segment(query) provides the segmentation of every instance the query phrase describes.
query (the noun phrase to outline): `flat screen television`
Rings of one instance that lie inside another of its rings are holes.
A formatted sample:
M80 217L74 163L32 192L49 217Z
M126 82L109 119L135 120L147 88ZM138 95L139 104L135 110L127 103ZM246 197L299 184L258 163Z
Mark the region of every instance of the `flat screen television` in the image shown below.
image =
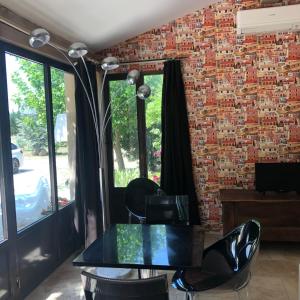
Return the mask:
M300 163L255 163L255 182L256 190L262 192L272 191L281 192L286 192L295 191L300 192Z

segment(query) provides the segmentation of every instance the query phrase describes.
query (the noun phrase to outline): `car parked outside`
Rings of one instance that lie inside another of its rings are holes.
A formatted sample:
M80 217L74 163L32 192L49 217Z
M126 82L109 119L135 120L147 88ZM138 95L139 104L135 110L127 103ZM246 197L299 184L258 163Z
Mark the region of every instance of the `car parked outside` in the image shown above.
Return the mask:
M46 212L50 209L51 210L50 190L48 180L43 176L36 172L32 171L30 174L30 180L23 179L23 175L29 176L25 173L16 174L14 177L15 187L15 199L16 213L18 231L19 230L35 222L44 217Z
M33 171L30 171L30 180L27 180L28 176L28 173L20 173L14 175L15 189L15 201L16 213L17 225L18 231L28 226L42 218L52 209L51 201L50 196L50 189L49 184L47 178ZM0 242L3 238L3 231L2 214L2 210L0 210ZM0 199L0 207L1 205L1 197Z
M12 162L13 168L13 172L14 174L19 172L19 168L23 165L24 157L22 149L21 149L15 144L11 143Z

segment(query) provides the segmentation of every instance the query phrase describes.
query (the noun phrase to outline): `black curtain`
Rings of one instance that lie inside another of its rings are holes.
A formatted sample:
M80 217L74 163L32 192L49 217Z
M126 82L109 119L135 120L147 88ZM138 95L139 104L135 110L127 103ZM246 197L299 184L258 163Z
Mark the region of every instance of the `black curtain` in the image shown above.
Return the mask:
M99 186L99 165L98 161L96 137L93 120L88 101L80 80L75 75L76 122L76 199L75 222L81 241L86 246L93 242L102 231L101 210ZM90 75L96 102L95 104L98 108L97 99L97 92L96 69L94 64L87 62L88 71ZM89 82L82 62L78 64L77 69L81 76L89 92Z
M191 224L200 224L197 200L193 178L191 150L188 119L187 112L184 85L182 77L180 61L176 60L164 62L164 76L163 87L162 110L162 150L161 185L162 189L169 195L188 195L190 200L189 204L190 216L190 220Z

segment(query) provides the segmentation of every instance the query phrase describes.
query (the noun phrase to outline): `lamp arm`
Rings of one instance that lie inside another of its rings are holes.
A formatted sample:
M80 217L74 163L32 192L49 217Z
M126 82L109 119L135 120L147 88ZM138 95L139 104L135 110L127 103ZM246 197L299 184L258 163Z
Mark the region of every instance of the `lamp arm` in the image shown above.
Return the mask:
M73 68L77 76L80 81L86 95L89 105L93 119L94 126L96 135L97 145L97 152L99 164L99 179L100 191L100 195L102 214L102 223L103 229L105 232L108 224L108 219L106 216L107 209L104 201L105 193L103 182L104 175L103 170L101 150L102 147L100 141L100 130L98 126L96 114L96 110L94 110L94 107L91 101L90 96L84 83L80 75L72 61L71 61L65 53L58 48L51 44L48 44L51 46L59 52L69 63ZM89 74L87 71L87 75L90 83L90 81ZM93 93L93 89L91 87L91 93Z
M90 96L84 83L81 77L74 64L73 63L63 51L52 44L47 44L49 45L58 51L69 63L73 68L83 88L87 98L89 104L93 119L93 121L95 129L97 142L98 148L98 152L99 162L101 158L100 151L100 139L99 128L98 128L96 119L95 115L95 111L93 110L93 106L91 101Z
M110 100L106 108L103 119L100 122L100 146L99 146L101 154L102 155L103 146L102 145L104 141L104 136L107 125L106 122L107 124L109 120L106 120L112 103L112 101ZM107 71L106 70L103 78L103 82L102 85L101 90L103 93L104 82L106 75ZM117 91L117 93L123 89L123 87L120 87ZM101 108L103 105L103 101L101 101ZM101 164L102 166L102 161ZM100 97L102 98L102 96ZM102 100L104 99L100 99Z
M100 129L99 127L100 132L100 136L99 149L101 157L104 155L102 155L103 145L102 147L103 142L103 138L102 136L104 135L105 129L103 133L103 128L107 128L106 127L105 125L106 121L106 120L109 110L112 101L110 100L104 114L103 118L100 118ZM101 110L103 106L103 93L106 76L108 71L106 70L105 70L101 87L100 98L100 100ZM122 87L120 87L117 91L117 93L124 88ZM102 165L102 160L104 159L101 159L100 164L101 167Z
M92 97L92 102L93 108L95 115L95 119L97 127L98 129L99 127L99 125L97 112L95 98L93 88L91 81L91 80L88 69L86 63L83 56L82 58L81 56L81 59L83 63L87 76Z
M103 126L101 126L100 135L100 151L102 154L103 146L104 142L105 132L110 120L111 120L112 116L112 114L110 114L107 119L108 120L103 120ZM109 103L106 110L105 115L106 116L108 115L109 107L111 106L112 100L112 98L109 102ZM128 99L127 98L127 102L129 102L133 99L137 97L137 94L134 95L134 96ZM116 108L118 109L121 105L120 103Z
M103 93L105 81L107 74L108 70L105 70L102 82L100 94L102 98L103 94Z
M100 93L100 100L99 98L100 103L100 107L101 113L104 109L104 99L103 94L105 81L107 74L108 70L105 70L102 80L101 88ZM100 115L100 128L101 128L103 123L104 123L105 118L105 114L103 120ZM101 132L100 133L101 135Z
M105 127L106 119L108 115L110 107L111 107L112 101L110 100L105 111L105 112L101 126L101 128ZM123 89L123 87L121 87L115 92L117 93ZM102 130L101 131L102 133Z

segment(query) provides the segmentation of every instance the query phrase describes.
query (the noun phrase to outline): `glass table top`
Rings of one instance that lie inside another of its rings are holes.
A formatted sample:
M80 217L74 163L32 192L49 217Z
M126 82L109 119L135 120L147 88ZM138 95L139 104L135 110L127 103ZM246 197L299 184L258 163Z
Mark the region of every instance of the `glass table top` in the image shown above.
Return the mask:
M158 225L136 224L116 224L109 229L99 238L95 241L73 261L73 266L93 266L97 267L138 268L170 270L174 270L182 268L201 267L204 241L204 234L203 227L196 225L192 226L176 225Z

